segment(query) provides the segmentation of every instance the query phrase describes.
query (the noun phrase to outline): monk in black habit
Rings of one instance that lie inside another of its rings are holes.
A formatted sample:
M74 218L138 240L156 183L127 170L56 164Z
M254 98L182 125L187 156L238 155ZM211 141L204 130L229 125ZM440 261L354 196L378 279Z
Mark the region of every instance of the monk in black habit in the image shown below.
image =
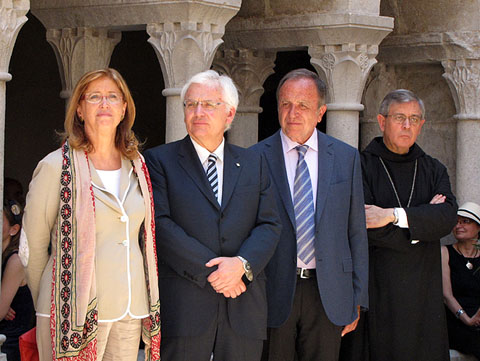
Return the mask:
M364 181L365 206L369 243L370 269L369 289L370 305L365 325L368 330L368 347L370 361L403 361L407 360L424 361L436 361L449 360L448 343L442 293L440 238L450 233L456 222L457 203L451 189L447 170L439 161L427 155L415 142L425 121L425 110L422 100L408 90L394 90L384 98L377 117L383 136L374 139L362 153L362 166Z

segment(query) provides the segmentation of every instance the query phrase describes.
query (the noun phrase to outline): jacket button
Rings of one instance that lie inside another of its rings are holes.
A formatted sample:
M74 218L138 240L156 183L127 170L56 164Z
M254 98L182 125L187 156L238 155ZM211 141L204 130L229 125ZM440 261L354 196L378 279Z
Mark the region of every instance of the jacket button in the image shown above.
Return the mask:
M127 247L129 245L129 241L128 240L124 240L122 243L123 246Z
M120 221L124 223L127 222L128 218L128 216L124 215L123 214L120 218Z

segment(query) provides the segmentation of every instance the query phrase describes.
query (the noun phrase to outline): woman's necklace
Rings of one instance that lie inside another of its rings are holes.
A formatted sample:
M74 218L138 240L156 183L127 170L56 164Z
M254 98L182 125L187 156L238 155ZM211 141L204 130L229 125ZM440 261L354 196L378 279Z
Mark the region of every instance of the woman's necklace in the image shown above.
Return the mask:
M467 263L465 265L467 269L471 270L473 269L473 265L470 261L470 259L475 258L476 258L478 253L478 249L475 249L475 253L474 253L473 257L465 257L461 251L459 246L457 244L456 250L457 248L457 250L463 258L467 260Z
M396 188L385 164L382 158L380 156L379 158L382 164L390 182L398 202L400 208L403 208L400 201ZM412 198L414 190L416 178L417 171L418 159L416 159L415 162L415 166L411 190L408 202L406 206L408 208L410 205Z

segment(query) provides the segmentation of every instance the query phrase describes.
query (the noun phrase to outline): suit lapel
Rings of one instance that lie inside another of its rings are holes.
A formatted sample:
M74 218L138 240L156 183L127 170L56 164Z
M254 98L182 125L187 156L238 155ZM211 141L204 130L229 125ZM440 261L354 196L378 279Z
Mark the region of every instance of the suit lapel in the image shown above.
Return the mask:
M204 169L200 161L193 145L188 135L182 141L179 148L178 159L179 164L187 174L193 181L200 191L218 210L220 207L206 176Z
M242 169L247 164L242 164L241 159L230 144L225 143L224 152L224 158L223 181L222 200L222 204L221 209L225 209L231 197L237 183L240 174Z
M285 163L282 144L279 130L270 140L270 142L266 142L265 154L273 176L272 179L276 186L285 209L294 228L296 227L296 225L292 198L285 168Z
M318 176L317 189L316 212L315 223L318 225L322 214L327 196L329 191L329 187L332 175L334 160L334 153L331 141L323 134L317 131L318 139Z

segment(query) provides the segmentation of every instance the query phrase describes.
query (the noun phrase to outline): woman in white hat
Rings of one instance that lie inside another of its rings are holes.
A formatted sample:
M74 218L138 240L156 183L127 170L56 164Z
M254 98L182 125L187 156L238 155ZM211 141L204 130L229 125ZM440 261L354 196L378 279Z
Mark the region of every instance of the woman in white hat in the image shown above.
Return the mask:
M442 271L444 300L447 307L447 322L450 348L468 354L472 354L480 360L480 251L479 247L480 217L480 206L472 202L467 202L460 207L457 212L457 223L453 230L457 243L442 247Z

